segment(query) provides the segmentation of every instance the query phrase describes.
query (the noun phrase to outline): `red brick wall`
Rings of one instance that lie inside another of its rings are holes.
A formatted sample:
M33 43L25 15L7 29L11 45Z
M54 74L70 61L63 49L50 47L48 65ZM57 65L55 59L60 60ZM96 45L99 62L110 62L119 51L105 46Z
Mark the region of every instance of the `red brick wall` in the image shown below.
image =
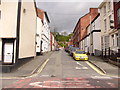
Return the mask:
M43 21L44 19L44 11L41 10L37 8L37 14L39 18Z
M113 6L114 4L114 21L115 27L116 29L120 28L120 23L118 26L118 20L117 11L120 7L120 2L116 3L118 2L114 2Z
M51 32L50 34L50 42L51 52L52 50L52 42L53 44L52 40L52 36L53 36Z
M90 8L89 12L90 10L90 12L79 19L79 20L73 32L74 36L73 34L73 42L74 46L80 47L79 46L79 44L82 39L87 35L87 28L86 30L87 26L91 23L89 22L94 20L93 19L98 15L98 8ZM91 15L91 19L90 21L90 17Z
M80 23L81 23L80 32L80 39L83 39L87 34L87 28L86 30L87 26L91 23L89 22L94 20L93 19L98 15L98 9L96 8L90 8L90 12L85 16L81 18ZM91 19L90 21L90 17L91 15Z

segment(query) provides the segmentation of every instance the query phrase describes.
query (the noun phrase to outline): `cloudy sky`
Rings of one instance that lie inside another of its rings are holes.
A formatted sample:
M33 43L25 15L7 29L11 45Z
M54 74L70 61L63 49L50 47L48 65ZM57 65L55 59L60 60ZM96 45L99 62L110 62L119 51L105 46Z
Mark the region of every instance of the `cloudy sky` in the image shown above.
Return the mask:
M54 29L59 32L64 32L64 31L69 33L73 32L74 29L76 24L80 17L85 15L85 14L89 12L89 8L97 8L103 0L93 0L95 1L89 0L88 1L86 0L61 0L61 2L60 2L53 0L45 0L47 1L43 0L46 2L40 1L37 0L37 7L47 12L48 16L50 20L50 24L51 30L52 32L53 30Z

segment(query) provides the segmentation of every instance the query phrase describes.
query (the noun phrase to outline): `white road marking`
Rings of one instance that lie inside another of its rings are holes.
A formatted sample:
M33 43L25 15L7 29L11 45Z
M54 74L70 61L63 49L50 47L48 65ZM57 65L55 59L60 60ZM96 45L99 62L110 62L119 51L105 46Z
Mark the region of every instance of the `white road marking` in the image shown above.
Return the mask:
M45 83L49 83L52 84L56 83L56 87L55 86L51 88L56 88L61 87L63 87L59 85L64 84L70 84L75 83L80 84L84 84L88 86L90 86L90 84L87 84L90 82L88 80L80 81L62 81L56 80L58 81L50 81L36 82L31 83L28 85L39 87L50 88L51 86L45 84ZM72 87L71 86L71 88L72 88Z
M103 76L93 76L90 78L97 79L113 79L111 77Z
M78 62L75 63L79 65L83 67L74 67L77 69L89 69L80 63Z
M39 77L50 77L50 75L42 75Z
M79 70L80 69L89 69L86 67L76 67L74 68Z

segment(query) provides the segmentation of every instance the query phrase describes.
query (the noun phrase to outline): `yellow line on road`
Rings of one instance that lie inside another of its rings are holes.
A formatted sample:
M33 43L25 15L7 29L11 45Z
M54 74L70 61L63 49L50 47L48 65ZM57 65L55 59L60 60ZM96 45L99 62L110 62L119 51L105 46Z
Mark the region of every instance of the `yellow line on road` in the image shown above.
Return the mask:
M101 71L95 66L88 61L85 61L88 65L98 73L101 75L107 75L105 74Z
M34 74L30 76L24 78L26 78L33 77L38 75L38 74L42 72L42 71L48 62L49 60L48 58L42 65L37 72L37 73Z
M49 60L48 58L42 65L37 72L38 73L33 74L29 76L23 77L0 77L0 79L23 79L33 77L37 75L42 72L42 71L46 65Z

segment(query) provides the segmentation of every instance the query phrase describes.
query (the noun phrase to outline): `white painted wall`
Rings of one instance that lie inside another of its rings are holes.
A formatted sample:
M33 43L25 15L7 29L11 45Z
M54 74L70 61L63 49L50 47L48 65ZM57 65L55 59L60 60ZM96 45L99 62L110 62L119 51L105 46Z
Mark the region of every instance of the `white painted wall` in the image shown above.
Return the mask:
M0 23L1 21L0 32L0 38L15 38L16 36L16 28L17 20L17 16L18 2L17 3L18 0L15 1L17 2L6 2L6 0L1 0L1 6L0 4L1 8L0 6L1 14L1 18Z
M87 43L88 41L87 45L87 49L89 53L90 51L90 34L87 38ZM89 51L88 49L89 47Z
M85 52L88 52L87 47L88 49L88 44L87 46L88 42L88 37L86 37L85 40Z
M94 44L93 49L93 53L95 53L95 49L98 50L102 51L101 50L101 37L100 33L102 32L94 32L93 35L93 46Z
M101 37L103 37L103 42L101 42L102 43L102 49L105 49L105 48L111 47L111 43L112 41L111 41L111 38L110 38L112 33L115 33L113 32L114 30L110 28L110 21L109 21L109 16L111 16L111 20L113 20L114 21L114 10L113 10L113 0L106 0L106 1L104 0L105 1L104 4L101 7L99 6L100 10ZM109 38L108 42L105 43L105 36L108 36ZM111 2L111 7L110 7L110 10L108 6L108 3L109 1ZM105 30L105 24L104 21L106 19L106 26L107 26L107 29ZM106 6L106 14L104 13L104 6ZM108 44L107 47L105 47L105 44ZM114 26L114 23L113 24L111 24L111 26ZM109 44L108 43L109 43Z
M36 36L36 32L37 26L36 28L37 23L35 22L37 22L36 17L37 19L35 8L34 3L33 1L35 0L31 0L30 2L22 2L21 17L21 21L20 25L21 23L20 30L20 39L19 54L19 58L23 58L32 57L36 56L36 47L35 43L36 39L35 34ZM24 14L23 11L25 8L26 12Z
M41 39L42 29L42 25L43 25L41 20L38 16L37 18L37 27L36 40L37 44L36 45L36 52L40 52L41 46Z
M44 24L42 28L42 37L41 35L43 43L42 45L42 48L43 52L51 51L50 50L50 31L48 22L44 14L44 21L43 22Z
M0 38L0 62L2 59L2 40Z

